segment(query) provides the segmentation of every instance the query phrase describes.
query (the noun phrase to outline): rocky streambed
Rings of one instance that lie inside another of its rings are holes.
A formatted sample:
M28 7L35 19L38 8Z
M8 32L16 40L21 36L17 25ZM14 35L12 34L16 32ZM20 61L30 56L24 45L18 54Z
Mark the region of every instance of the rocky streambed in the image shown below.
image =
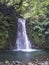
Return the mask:
M37 59L34 61L28 62L28 63L17 61L8 61L0 62L0 65L49 65L49 61L47 57L46 61L40 61Z

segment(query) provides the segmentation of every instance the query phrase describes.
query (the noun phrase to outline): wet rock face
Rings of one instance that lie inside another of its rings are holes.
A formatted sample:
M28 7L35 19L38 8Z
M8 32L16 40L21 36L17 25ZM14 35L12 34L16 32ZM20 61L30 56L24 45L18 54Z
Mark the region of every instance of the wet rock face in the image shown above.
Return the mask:
M17 34L17 17L16 17L12 15L11 15L8 20L9 20L9 21L8 34L7 44L6 48L9 49L13 48L15 45Z

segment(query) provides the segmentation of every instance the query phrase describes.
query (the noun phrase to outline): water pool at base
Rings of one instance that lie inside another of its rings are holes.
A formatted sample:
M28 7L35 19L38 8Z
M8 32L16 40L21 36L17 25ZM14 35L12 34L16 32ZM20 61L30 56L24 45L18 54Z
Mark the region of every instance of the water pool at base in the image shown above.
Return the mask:
M0 61L7 61L5 60L12 61L16 61L14 60L25 62L34 61L32 60L38 59L42 61L47 59L48 57L49 59L49 51L39 50L41 51L37 50L35 51L29 52L17 51L12 51L0 52Z

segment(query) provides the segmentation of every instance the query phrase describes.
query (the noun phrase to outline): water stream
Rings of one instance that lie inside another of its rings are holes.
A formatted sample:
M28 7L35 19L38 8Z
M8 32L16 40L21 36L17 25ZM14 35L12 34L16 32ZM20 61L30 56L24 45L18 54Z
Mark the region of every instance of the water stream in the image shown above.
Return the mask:
M29 52L18 51L14 51L2 52L0 54L0 61L8 61L6 60L11 61L20 61L28 63L26 62L32 62L36 59L39 59L39 61L43 61L47 59L48 58L49 60L49 51L39 50L41 51L35 50L37 51Z

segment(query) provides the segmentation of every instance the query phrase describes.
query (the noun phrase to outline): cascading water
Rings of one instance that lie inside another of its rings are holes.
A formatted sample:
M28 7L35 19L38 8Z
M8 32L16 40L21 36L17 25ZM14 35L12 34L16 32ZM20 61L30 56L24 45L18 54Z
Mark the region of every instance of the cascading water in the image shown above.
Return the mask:
M16 45L18 50L22 49L26 49L27 50L31 48L31 45L29 40L28 39L26 32L25 22L26 22L24 19L20 18L18 19L18 23L17 36Z
M25 20L21 18L19 18L18 21L17 25L18 23L17 32L17 36L15 48L17 49L13 49L15 50L13 51L20 50L23 51L21 50L26 51L30 51L31 49L31 45L29 40L27 36L25 22L26 24L26 20Z

